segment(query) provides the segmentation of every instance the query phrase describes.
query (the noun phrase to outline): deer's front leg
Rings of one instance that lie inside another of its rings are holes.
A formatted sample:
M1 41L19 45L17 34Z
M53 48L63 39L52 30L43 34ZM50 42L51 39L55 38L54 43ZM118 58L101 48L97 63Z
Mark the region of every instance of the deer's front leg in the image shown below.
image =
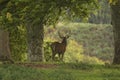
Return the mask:
M52 60L54 60L56 54L54 53L52 53Z
M61 57L61 59L63 62L64 52Z

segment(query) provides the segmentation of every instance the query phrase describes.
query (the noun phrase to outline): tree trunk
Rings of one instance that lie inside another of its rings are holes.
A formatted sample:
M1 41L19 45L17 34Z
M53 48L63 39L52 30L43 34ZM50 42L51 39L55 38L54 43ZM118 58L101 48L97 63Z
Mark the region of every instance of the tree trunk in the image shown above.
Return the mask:
M0 60L3 61L11 61L9 62L14 63L14 61L12 59L9 46L9 33L6 31L0 30Z
M43 43L44 33L44 29L43 25L39 25L41 26L27 26L26 30L27 28L27 37L28 41L27 39L28 43L28 60L32 62L40 62L44 61L44 54L43 50L44 52L43 47Z
M115 52L113 62L113 64L120 64L120 0L117 1L119 2L115 3L117 4L111 5L112 19L112 23L114 31L114 39L115 43L114 41L115 47Z

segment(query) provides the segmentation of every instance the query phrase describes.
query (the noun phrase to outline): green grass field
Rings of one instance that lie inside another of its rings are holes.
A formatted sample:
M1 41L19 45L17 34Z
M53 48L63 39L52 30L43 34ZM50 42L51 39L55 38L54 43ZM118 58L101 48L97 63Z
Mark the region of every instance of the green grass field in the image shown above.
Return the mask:
M7 64L1 64L0 67L0 80L120 80L120 66L113 66L107 65L109 66L99 65L93 65L81 63L54 63L54 64L58 66L46 68L47 67L37 67L37 68L32 66L32 67L17 65L13 64L15 65ZM49 64L53 64L51 63L40 63L43 65Z

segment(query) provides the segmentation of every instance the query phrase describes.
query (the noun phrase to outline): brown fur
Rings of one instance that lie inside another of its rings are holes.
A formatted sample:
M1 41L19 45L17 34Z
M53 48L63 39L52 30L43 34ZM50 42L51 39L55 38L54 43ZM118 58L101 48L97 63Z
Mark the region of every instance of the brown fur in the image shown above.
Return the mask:
M63 60L63 57L66 50L67 42L67 38L69 37L63 37L62 40L61 44L60 42L54 42L51 44L52 54L52 59L54 60L56 54L60 55L58 56L60 57L58 58Z

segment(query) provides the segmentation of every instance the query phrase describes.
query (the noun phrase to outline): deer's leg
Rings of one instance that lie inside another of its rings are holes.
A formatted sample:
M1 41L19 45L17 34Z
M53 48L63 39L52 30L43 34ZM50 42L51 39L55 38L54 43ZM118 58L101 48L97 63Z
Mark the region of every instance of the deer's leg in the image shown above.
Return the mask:
M58 57L59 55L59 61L61 58L61 56L59 52Z
M63 61L64 54L63 52L61 60Z
M52 53L52 60L54 60L56 54L54 53Z

